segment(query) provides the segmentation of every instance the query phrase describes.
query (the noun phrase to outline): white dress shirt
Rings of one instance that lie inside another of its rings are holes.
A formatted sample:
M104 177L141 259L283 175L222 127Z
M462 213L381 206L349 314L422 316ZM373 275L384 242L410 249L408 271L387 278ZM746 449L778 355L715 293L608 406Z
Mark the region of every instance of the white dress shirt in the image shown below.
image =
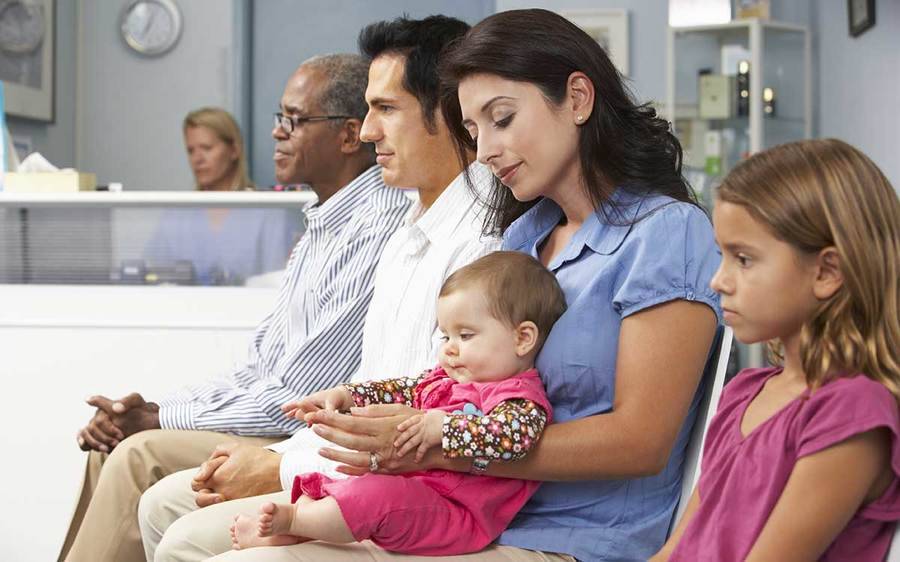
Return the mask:
M418 202L407 214L403 224L388 241L376 268L374 293L365 320L360 368L352 378L353 382L414 375L436 364L438 339L437 335L436 306L439 289L448 276L461 267L499 248L500 239L482 236L484 213L461 173L427 210ZM271 449L283 454L281 464L281 480L285 489L291 489L294 476L305 472L318 471L333 477L341 477L334 470L337 464L319 456L317 452L322 446L336 446L320 438L309 429L300 429L290 440L273 445ZM477 190L485 194L490 187L492 175L488 169L474 162L468 169Z

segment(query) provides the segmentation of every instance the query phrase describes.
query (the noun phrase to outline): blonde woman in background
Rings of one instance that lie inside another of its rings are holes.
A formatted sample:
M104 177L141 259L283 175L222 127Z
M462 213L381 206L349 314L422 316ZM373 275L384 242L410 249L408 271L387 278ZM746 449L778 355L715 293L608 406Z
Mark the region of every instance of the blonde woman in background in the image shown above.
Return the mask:
M177 266L181 274L176 282L206 285L241 285L250 277L283 269L299 232L299 214L280 209L195 207L167 210L162 214L156 232L144 250L144 258L150 270L164 271ZM188 113L183 122L184 142L197 191L228 191L256 188L249 176L243 142L238 125L229 113L219 108L205 107ZM192 270L189 281L182 272Z
M197 191L226 191L256 188L249 176L240 129L232 116L221 108L205 107L188 113L183 122L183 133L190 166L195 178Z

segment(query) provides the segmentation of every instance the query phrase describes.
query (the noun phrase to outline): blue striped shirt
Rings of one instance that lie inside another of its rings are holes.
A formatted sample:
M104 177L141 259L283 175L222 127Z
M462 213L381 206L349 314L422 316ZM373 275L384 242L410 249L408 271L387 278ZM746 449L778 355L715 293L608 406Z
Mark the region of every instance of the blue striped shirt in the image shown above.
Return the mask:
M250 346L247 365L226 377L186 387L174 395L160 402L160 426L166 429L223 431L243 435L287 435L300 428L300 423L286 418L279 409L283 403L344 382L359 368L364 320L373 289L375 267L387 240L400 225L411 202L401 191L384 186L379 167L372 166L321 205L312 204L304 208L307 222L306 232L291 254L274 310L258 326Z

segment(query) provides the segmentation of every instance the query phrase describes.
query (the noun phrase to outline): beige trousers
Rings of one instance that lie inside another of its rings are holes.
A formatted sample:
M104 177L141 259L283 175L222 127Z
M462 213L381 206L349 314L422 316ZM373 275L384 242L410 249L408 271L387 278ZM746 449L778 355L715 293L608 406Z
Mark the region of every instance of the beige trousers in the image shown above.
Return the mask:
M138 501L142 493L161 478L173 472L197 466L207 459L216 445L229 441L240 441L262 446L269 444L275 440L270 438L247 438L212 432L165 430L148 430L136 434L124 440L109 455L92 451L88 456L85 476L79 500L59 558L68 562L141 562L145 560L136 516Z
M266 502L289 503L290 495L287 491L230 501L200 509L194 504L190 483L194 470L187 470L167 476L147 491L141 499L139 513L141 531L147 551L147 562L199 562L215 556L215 561L276 561L425 562L447 559L459 562L576 562L572 556L550 553L544 553L503 546L492 546L481 552L457 557L424 557L393 554L382 550L369 541L345 545L339 545L317 542L285 547L255 548L242 551L232 551L229 528L238 513L257 514L261 504Z
M231 549L230 527L236 515L241 513L256 514L263 502L290 503L290 493L285 491L254 497L233 500L199 509L195 502L195 496L190 487L191 479L197 468L177 472L164 478L144 493L140 500L138 519L147 562L178 562L201 561Z
M437 560L447 560L455 562L576 562L575 558L570 555L532 551L513 547L493 545L479 552L465 555L440 557L416 556L390 553L379 548L369 541L342 545L330 544L317 541L293 546L254 548L228 552L211 559L216 562L376 562L433 562Z

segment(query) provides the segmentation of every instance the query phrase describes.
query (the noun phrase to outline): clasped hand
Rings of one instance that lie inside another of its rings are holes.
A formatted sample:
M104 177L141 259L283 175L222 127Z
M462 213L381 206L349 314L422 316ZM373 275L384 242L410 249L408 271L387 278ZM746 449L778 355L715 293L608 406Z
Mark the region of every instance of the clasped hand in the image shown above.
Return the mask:
M152 402L146 402L140 394L132 393L115 402L102 395L93 396L86 401L89 405L96 407L96 411L88 424L77 433L77 441L80 448L86 451L91 449L107 453L117 446L120 441L133 434L143 430L159 428L159 406Z
M229 442L216 447L209 459L202 464L192 480L191 487L197 494L195 501L200 508L223 501L265 494L281 490L280 469L280 455L262 447L233 442Z

